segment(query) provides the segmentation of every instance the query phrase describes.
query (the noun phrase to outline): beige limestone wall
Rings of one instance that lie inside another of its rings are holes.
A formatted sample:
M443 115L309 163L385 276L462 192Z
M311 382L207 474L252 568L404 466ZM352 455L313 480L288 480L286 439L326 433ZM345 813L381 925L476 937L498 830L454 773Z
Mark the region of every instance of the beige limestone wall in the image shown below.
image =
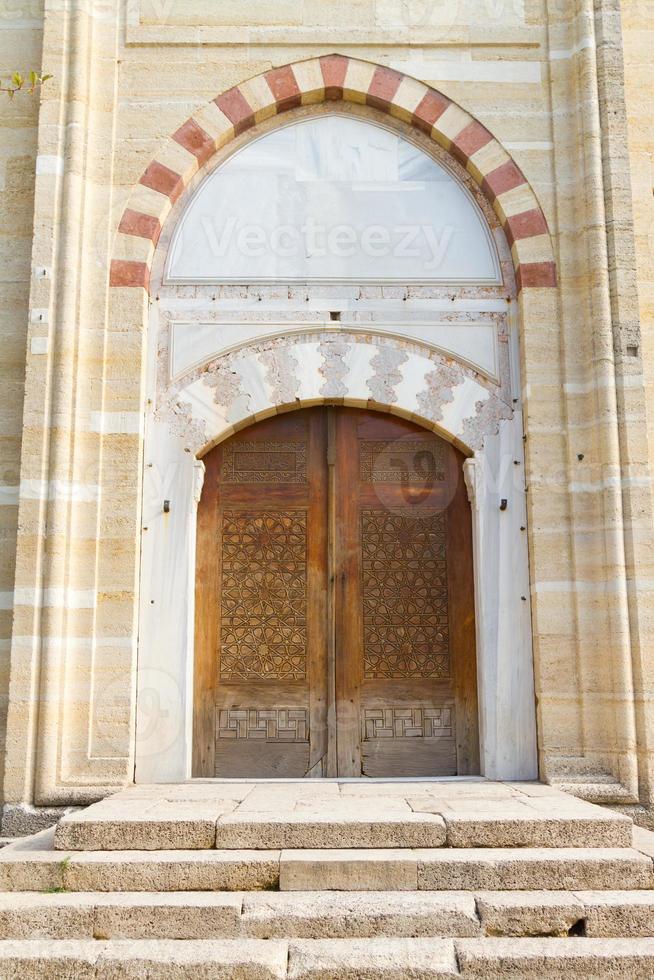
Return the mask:
M643 361L647 384L649 457L654 453L654 57L654 4L645 0L622 0L626 104L628 121L628 147L630 163L638 282L638 298L643 350Z
M0 93L0 760L0 768L4 765L5 724L9 677L9 666L18 507L18 489L21 453L22 417L33 223L34 184L39 104L39 95L22 91L10 100L5 93ZM43 3L39 0L27 0L20 3L4 3L0 9L0 76L5 84L10 74L19 69L25 76L30 69L41 69Z
M633 225L636 259L638 316L640 323L643 367L645 376L647 413L647 453L650 461L654 459L654 61L651 56L654 49L654 4L646 0L622 0L623 47L627 128L626 144L629 156L633 210ZM645 672L644 687L651 692L654 673L650 665ZM649 602L644 617L650 629L654 615L653 604ZM654 732L649 725L647 743L651 749L654 738ZM651 587L651 583L643 581L643 588ZM643 569L642 578L646 580L646 573ZM651 704L651 696L646 700Z
M486 126L521 167L547 219L560 274L558 289L527 289L521 300L522 358L532 595L541 774L601 799L648 800L652 791L654 709L649 699L654 625L652 614L651 438L648 446L634 290L630 218L621 206L630 177L620 146L621 66L618 0L370 0L292 3L255 2L243 4L190 3L185 0L46 0L45 70L56 73L40 114L39 153L63 163L37 176L34 262L54 269L51 277L32 284L31 309L47 311L48 326L32 323L31 336L50 339L49 354L30 356L21 477L35 487L52 481L40 498L23 496L16 582L20 592L12 650L11 741L5 783L7 800L50 804L91 799L130 777L132 767L140 506L146 297L142 289L108 289L109 261L120 216L143 171L162 149L174 163L182 151L170 146L170 136L209 99L275 66L337 52L400 71L436 87ZM646 224L646 107L647 49L639 19L652 5L635 1L625 6L628 93L642 317L651 323L651 252ZM642 354L649 373L648 345L654 342L645 329ZM29 256L20 260L23 281L29 277Z

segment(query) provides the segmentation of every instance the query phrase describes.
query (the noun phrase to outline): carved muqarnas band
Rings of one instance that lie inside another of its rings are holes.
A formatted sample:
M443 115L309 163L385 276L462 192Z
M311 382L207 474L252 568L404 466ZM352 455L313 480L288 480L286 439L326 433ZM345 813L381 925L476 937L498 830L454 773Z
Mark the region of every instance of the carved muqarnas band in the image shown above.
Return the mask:
M359 447L359 469L361 481L365 483L383 483L427 487L445 479L445 450L442 441L433 439L399 439L392 441L361 441Z
M276 680L304 678L306 670L307 538L306 511L245 512L231 510L222 512L222 569L220 603L221 620L220 635L220 680Z
M446 561L446 516L444 512L418 518L385 511L363 510L361 514L363 618L364 628L364 673L366 678L450 678L447 572Z
M402 706L394 706L379 708L368 708L364 710L363 721L363 740L382 738L408 738L413 737L436 738L451 738L454 730L452 706L446 705L440 707Z
M251 441L247 442L228 443L223 450L221 477L222 482L230 484L271 483L288 483L295 484L307 482L306 458L306 444L302 442Z
M240 708L218 709L216 723L217 737L231 739L248 739L269 742L307 742L309 738L308 715L307 708Z

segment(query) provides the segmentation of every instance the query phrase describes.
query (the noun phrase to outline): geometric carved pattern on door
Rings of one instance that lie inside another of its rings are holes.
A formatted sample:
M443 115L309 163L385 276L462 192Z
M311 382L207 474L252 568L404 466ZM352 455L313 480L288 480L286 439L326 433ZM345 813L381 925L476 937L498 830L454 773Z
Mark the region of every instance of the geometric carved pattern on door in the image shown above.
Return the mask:
M265 441L263 442L240 442L233 445L228 443L224 448L221 480L228 484L269 483L307 483L306 460L306 442L285 442Z
M368 708L364 710L363 727L363 739L414 737L434 737L451 738L453 734L452 711L451 706L429 707L386 706L382 708Z
M220 674L222 680L270 680L303 679L306 675L307 605L307 516L305 510L248 512L229 510L223 512L221 541L222 551Z
M287 742L308 742L308 727L307 708L231 708L218 710L217 727L218 738L247 739Z
M405 438L393 441L361 440L359 444L359 456L360 480L365 483L413 484L440 482L445 479L445 457L444 444L440 441L430 439L409 440Z
M443 511L415 517L397 512L362 510L361 516L363 618L364 632L364 677L369 678L449 678L450 672L446 551L446 517Z

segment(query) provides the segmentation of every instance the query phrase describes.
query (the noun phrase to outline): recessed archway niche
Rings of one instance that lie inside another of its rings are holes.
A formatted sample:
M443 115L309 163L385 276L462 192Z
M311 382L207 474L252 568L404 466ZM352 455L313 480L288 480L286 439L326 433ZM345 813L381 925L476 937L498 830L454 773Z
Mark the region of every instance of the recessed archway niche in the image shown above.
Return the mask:
M348 406L401 416L445 438L467 457L463 467L472 514L481 773L493 779L537 777L535 715L530 620L516 288L510 251L497 217L468 172L423 133L370 107L341 103L296 109L237 136L199 171L172 208L159 240L152 267L145 460L136 761L137 781L176 781L192 773L194 612L196 509L202 491L204 454L245 426L275 414L312 406Z

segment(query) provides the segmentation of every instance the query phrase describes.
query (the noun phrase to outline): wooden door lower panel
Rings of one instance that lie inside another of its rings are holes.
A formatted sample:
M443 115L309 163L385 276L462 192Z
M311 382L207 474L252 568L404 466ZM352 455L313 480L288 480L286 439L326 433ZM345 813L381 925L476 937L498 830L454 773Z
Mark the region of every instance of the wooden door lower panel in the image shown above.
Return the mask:
M306 774L310 768L310 717L308 692L305 686L297 688L273 682L234 685L218 689L215 714L215 776L226 778L237 778L246 775L253 778L288 778Z
M434 685L426 692L424 681L418 680L395 683L390 699L387 685L364 680L361 691L361 737L362 775L370 777L389 777L444 776L457 774L456 727L455 703L448 684Z

